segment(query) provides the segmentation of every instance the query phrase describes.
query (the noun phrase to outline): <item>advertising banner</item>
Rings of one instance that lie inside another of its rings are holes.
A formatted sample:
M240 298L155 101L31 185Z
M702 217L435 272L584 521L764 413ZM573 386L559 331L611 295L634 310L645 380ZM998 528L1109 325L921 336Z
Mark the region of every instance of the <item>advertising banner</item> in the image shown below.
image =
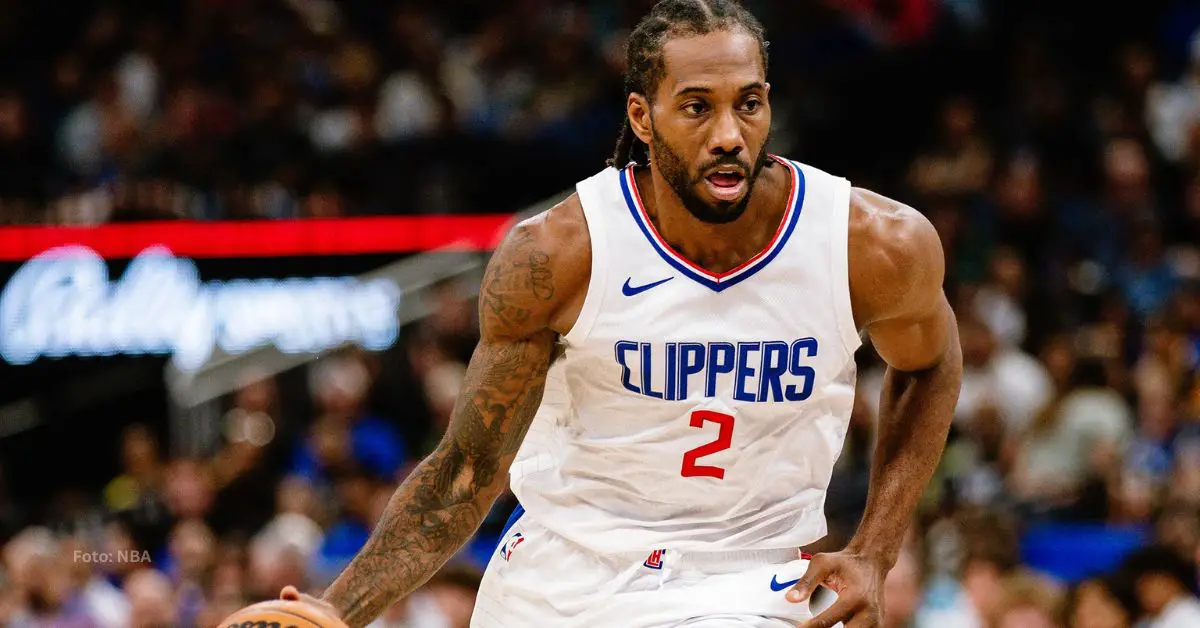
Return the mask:
M105 469L118 462L120 429L131 422L145 423L164 436L172 432L170 417L184 395L186 404L201 403L229 391L243 365L265 366L270 373L302 364L316 354L348 343L383 351L396 344L402 326L430 309L424 286L482 263L481 251L489 251L511 222L510 215L491 216L358 218L337 220L130 223L87 227L0 227L0 472L26 478L12 488L35 497L46 486L63 486L82 481L71 467Z
M20 367L45 358L154 355L168 357L183 372L201 367L219 347L225 355L235 355L268 344L285 353L313 353L351 342L376 351L394 344L403 289L385 278L360 279L356 276L417 252L433 250L489 250L508 222L509 216L371 218L334 220L197 223L141 223L85 228L41 227L0 229L0 362Z

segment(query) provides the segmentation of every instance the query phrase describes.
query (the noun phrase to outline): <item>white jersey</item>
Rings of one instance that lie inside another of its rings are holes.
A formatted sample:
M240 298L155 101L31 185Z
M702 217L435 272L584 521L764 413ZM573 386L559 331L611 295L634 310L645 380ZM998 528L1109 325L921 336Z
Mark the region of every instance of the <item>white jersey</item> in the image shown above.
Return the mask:
M607 169L577 185L591 240L592 275L578 320L564 339L566 352L551 369L542 408L511 471L512 487L528 516L549 530L598 553L677 549L681 551L793 548L813 542L826 534L825 494L848 427L855 389L854 353L860 343L850 306L847 255L850 183L805 165L777 158L792 177L791 199L774 239L762 252L736 269L721 274L705 271L678 254L659 236L641 203L632 170Z

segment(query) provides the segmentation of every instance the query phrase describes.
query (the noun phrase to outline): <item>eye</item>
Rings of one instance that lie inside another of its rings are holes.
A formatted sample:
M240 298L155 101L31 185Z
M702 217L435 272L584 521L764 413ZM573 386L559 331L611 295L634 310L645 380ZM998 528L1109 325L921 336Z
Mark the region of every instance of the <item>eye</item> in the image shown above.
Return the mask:
M696 116L702 115L708 109L706 104L698 101L695 101L684 105L684 110L689 114Z
M750 98L745 101L742 106L743 110L752 113L756 111L761 108L762 102L757 98Z

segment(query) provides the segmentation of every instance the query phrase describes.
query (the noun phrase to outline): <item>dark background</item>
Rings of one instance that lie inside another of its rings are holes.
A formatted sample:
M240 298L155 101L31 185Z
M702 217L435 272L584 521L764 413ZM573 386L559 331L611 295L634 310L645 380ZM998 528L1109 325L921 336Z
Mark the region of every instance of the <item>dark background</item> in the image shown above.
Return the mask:
M1079 0L748 0L770 39L774 150L910 204L937 226L947 258L946 293L959 316L967 379L948 448L887 582L889 626L1089 626L1089 615L1126 627L1161 615L1148 590L1190 605L1200 558L1200 27L1200 1L1098 3ZM204 220L510 212L563 191L603 167L622 121L622 43L649 0L344 0L234 0L29 2L0 0L0 224L89 224L146 219ZM375 355L351 351L238 389L208 409L212 425L267 414L276 436L263 447L228 438L219 428L195 452L176 445L161 384L162 358L69 359L0 370L0 399L36 395L45 422L0 440L0 540L5 546L0 623L30 627L66 618L99 623L105 607L83 592L109 595L118 624L212 625L216 618L291 581L317 592L360 546L384 499L442 432L476 334L473 301L447 286L438 291L436 315L404 329L398 347ZM866 496L881 365L868 346L860 352L860 394L827 504L831 533L819 549L838 549L853 533ZM506 495L468 549L425 592L441 592L436 612L456 626L513 500ZM206 277L365 271L391 260L387 258L199 262ZM157 557L149 570L120 564L81 570L67 559L74 544L105 549L127 536ZM345 444L346 435L365 434L402 454L385 465ZM367 392L348 409L319 391L362 384ZM139 425L152 428L155 450L124 458ZM72 567L81 573L57 600L44 581ZM296 460L325 446L343 458L307 468ZM71 387L81 383L112 396L93 404ZM420 621L404 602L392 610L394 621ZM1137 588L1156 569L1172 576Z

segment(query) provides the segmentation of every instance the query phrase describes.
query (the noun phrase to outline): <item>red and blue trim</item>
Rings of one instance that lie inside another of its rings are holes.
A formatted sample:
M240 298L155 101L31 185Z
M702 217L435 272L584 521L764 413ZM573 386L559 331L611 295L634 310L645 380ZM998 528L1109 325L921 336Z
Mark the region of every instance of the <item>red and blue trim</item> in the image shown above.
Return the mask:
M773 159L782 164L792 173L792 187L787 209L771 242L760 252L739 266L723 273L713 273L697 265L673 249L660 235L650 219L638 191L632 165L621 172L620 183L624 197L633 218L655 251L670 265L685 276L717 292L737 284L753 275L770 263L782 249L794 230L801 212L805 195L805 176L797 165L788 160L772 155Z

